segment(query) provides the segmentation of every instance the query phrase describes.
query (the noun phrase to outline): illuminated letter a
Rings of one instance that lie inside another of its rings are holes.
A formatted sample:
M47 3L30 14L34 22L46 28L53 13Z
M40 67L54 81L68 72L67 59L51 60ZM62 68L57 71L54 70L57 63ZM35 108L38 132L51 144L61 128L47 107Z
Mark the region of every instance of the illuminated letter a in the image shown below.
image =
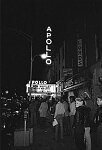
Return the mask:
M50 25L47 29L47 31L51 31L50 32L52 31L50 27Z

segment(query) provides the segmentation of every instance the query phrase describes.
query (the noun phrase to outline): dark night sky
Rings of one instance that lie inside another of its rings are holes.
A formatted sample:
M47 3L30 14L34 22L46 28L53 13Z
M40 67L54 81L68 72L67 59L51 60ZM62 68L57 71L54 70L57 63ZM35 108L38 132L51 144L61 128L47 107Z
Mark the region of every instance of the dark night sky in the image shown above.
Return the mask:
M18 88L20 87L25 88L25 84L27 83L29 79L30 63L30 41L29 41L21 34L21 31L32 36L33 40L33 55L43 53L45 52L45 50L46 30L47 26L51 26L53 33L52 31L53 37L53 44L57 44L58 43L65 38L66 30L71 24L73 22L77 19L76 16L82 17L84 14L88 14L91 8L92 2L92 0L87 1L85 0L77 0L63 1L53 0L55 1L47 0L2 0L1 12L2 20L2 87ZM36 59L33 65L33 79L40 80L45 80L44 75L44 71L43 71L46 66L45 61L40 59L41 58L36 58Z

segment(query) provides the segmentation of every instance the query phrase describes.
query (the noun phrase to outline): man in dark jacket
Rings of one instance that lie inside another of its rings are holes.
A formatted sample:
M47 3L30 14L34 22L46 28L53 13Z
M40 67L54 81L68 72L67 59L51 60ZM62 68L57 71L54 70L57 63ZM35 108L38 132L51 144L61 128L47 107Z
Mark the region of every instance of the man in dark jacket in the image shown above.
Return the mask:
M96 113L94 117L94 123L96 124L97 128L97 150L102 150L102 97L98 97L97 99L97 103L98 107Z
M79 150L84 150L86 146L86 150L91 150L91 143L90 128L90 113L91 109L85 105L84 101L80 98L76 98L76 111L74 119L75 135L75 142L78 149ZM84 142L86 141L86 143ZM84 140L85 138L85 141Z
M84 150L85 149L84 142L84 110L83 101L79 98L74 99L76 100L76 112L74 118L74 129L75 143L78 149L79 150Z
M84 137L86 145L86 150L91 150L91 137L90 133L91 121L90 115L91 111L91 108L88 106L86 101L83 102L85 102L84 111L84 128L85 130Z

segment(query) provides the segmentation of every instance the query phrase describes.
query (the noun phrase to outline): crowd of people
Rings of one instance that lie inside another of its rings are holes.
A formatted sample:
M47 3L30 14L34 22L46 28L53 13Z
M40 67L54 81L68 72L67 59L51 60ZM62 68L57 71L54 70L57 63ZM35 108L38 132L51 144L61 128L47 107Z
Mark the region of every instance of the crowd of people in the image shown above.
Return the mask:
M71 136L74 141L76 146L78 150L92 150L92 138L91 134L95 131L97 136L96 139L97 139L96 144L97 142L97 149L100 150L102 149L102 141L101 143L102 135L102 97L97 97L97 101L96 99L97 104L97 108L95 112L93 114L93 102L90 97L87 93L84 93L84 94L83 98L72 96L69 97L69 101L68 99L63 97L64 96L55 99L53 98L51 99L48 97L39 101L35 99L30 102L29 107L30 121L33 126L38 126L45 130L46 132L47 126L48 121L52 127L53 125L55 136L54 138L57 142L59 139L59 137L62 141L64 138L64 136Z

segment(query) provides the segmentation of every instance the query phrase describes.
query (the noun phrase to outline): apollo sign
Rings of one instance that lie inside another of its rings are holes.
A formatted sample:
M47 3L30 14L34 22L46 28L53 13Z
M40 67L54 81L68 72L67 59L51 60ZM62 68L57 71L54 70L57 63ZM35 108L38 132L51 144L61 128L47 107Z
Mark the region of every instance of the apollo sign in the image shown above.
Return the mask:
M46 63L47 65L51 65L52 62L51 57L51 46L52 42L51 37L51 31L52 33L51 27L47 27L47 30L46 39L47 37L46 42Z
M42 81L34 80L36 81L32 81L32 85L30 86L32 86L36 84L47 84L47 81ZM30 80L29 83L30 85Z
M50 93L55 93L56 91L56 85L54 84L47 84L47 81L32 81L32 84L30 88L30 81L27 85L26 83L26 92L29 93L30 93L30 92L34 94L35 93L41 93L39 94L47 93L45 94Z

